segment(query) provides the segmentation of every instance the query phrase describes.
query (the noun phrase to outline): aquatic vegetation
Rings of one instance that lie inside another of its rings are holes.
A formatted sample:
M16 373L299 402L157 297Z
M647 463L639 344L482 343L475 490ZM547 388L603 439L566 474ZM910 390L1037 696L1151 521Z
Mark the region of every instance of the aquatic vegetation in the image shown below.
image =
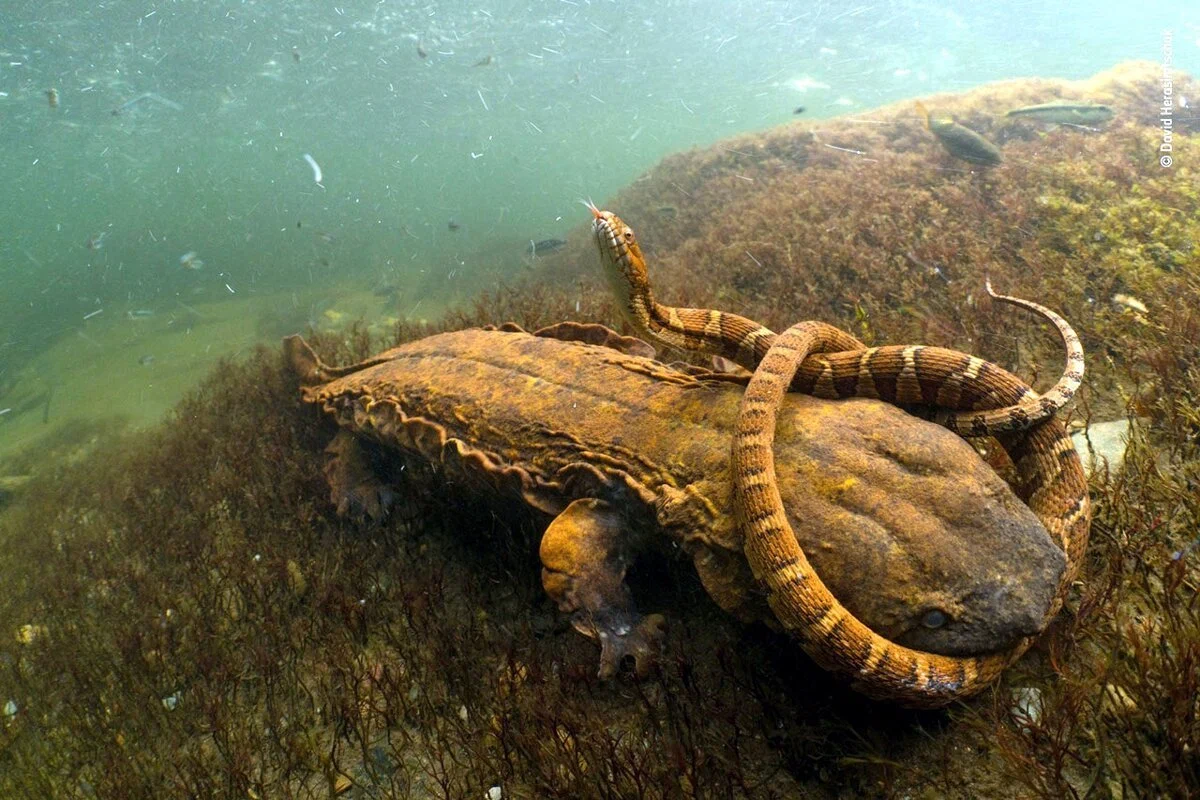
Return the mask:
M73 465L47 465L0 517L0 796L478 797L501 785L504 797L1067 796L1186 796L1200 792L1200 549L1187 550L1200 527L1200 250L1197 122L1177 119L1172 170L1158 167L1157 65L1133 63L1082 82L1020 80L926 101L1001 146L1005 162L981 174L946 167L946 156L907 103L850 119L794 124L668 158L618 198L605 203L636 227L664 302L735 309L779 329L806 316L836 323L874 342L920 341L972 350L1027 375L1057 375L1061 356L1051 336L979 301L985 271L999 289L1053 305L1076 326L1087 349L1089 374L1077 417L1138 419L1122 470L1098 471L1090 480L1096 515L1082 582L1057 624L993 691L947 714L913 714L872 704L840 688L777 635L731 623L711 604L686 564L651 561L630 578L644 606L664 609L673 619L664 668L643 681L596 682L594 646L569 633L541 594L536 568L537 525L519 508L484 504L413 462L398 477L401 514L377 528L342 524L327 501L319 453L331 432L304 408L273 352L225 367L187 399L162 431L124 437ZM431 325L398 323L396 341L447 328L512 320L529 329L566 319L615 322L588 237L571 235L565 248L537 260L528 285L493 292ZM1116 115L1097 132L1005 120L1006 110L1060 99L1110 104ZM325 360L348 364L383 345L360 325L317 340ZM1176 91L1196 97L1195 81L1180 74ZM1115 294L1143 303L1143 314Z
M537 531L522 512L470 501L470 493L446 489L418 462L396 475L402 495L399 516L386 526L364 529L337 522L327 502L320 469L322 440L330 431L299 405L296 387L269 352L225 369L187 400L164 431L127 439L105 456L60 472L58 482L41 482L3 524L0 567L11 579L0 602L6 632L0 643L0 693L14 704L0 727L0 791L11 796L193 796L199 794L323 797L349 787L406 796L478 797L497 784L510 796L689 796L699 784L729 794L782 797L792 782L770 750L782 750L802 772L814 752L843 752L824 740L831 683L799 657L776 654L773 636L737 630L707 600L695 579L672 563L649 564L640 580L666 608L687 609L671 633L672 660L647 682L597 683L594 648L564 630L541 592L536 568ZM29 542L13 534L34 526L46 534ZM866 714L867 707L851 698L844 713ZM761 662L780 659L779 672L760 673ZM785 675L806 674L802 695Z

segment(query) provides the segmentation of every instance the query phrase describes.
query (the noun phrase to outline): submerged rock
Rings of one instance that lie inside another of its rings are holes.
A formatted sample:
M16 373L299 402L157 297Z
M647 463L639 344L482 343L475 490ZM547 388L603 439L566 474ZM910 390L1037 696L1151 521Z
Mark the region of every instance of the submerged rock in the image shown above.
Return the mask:
M1098 468L1105 468L1114 473L1119 472L1123 465L1125 453L1132 430L1132 423L1128 418L1092 424L1072 433L1072 439L1081 457L1086 471L1089 476Z

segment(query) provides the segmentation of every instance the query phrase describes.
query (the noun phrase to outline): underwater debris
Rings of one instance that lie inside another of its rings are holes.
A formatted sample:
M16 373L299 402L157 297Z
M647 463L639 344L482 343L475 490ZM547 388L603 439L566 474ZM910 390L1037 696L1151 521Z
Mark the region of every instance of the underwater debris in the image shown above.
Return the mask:
M311 168L314 182L322 186L323 174L321 167L315 160L312 155L308 153L305 153L301 155Z
M980 134L958 123L950 116L933 116L927 107L918 100L916 104L917 109L925 118L928 129L935 135L946 151L956 158L984 166L995 166L1002 162L1003 158L999 148Z
M199 258L197 251L188 251L179 257L178 262L183 269L192 271L201 270L204 266L204 262Z

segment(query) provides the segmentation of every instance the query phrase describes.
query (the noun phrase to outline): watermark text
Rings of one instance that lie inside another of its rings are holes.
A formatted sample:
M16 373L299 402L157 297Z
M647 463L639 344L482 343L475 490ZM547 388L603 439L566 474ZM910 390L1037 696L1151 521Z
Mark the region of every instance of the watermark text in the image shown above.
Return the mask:
M1162 98L1160 110L1161 140L1159 147L1159 165L1164 168L1170 168L1173 164L1172 147L1174 112L1173 64L1173 31L1168 29L1163 31L1161 73Z

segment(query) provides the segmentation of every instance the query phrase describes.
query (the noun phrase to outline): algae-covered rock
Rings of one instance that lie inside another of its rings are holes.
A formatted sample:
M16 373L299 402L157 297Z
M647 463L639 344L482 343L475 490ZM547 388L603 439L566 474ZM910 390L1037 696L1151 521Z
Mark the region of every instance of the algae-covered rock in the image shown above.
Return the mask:
M981 299L985 274L1003 291L1049 303L1085 334L1090 384L1102 391L1103 411L1122 414L1109 359L1134 365L1162 346L1144 324L1178 306L1178 296L1200 270L1200 117L1180 110L1172 122L1173 167L1160 166L1162 65L1131 61L1082 81L1036 78L991 83L964 92L926 97L922 102L999 144L1004 163L981 169L946 155L911 100L850 116L792 123L668 157L604 204L632 226L649 258L650 276L663 303L733 310L779 330L802 318L838 323L873 343L920 342L951 346L1020 368L1021 374L1057 375L1060 345L1027 318L1005 310L992 313ZM1102 103L1113 108L1113 119L1096 125L1051 125L1005 116L1009 110L1051 101ZM561 255L597 277L596 258L582 234ZM1174 76L1175 96L1200 97L1196 79L1177 71ZM1149 309L1141 322L1112 298L1133 295ZM548 279L563 271L561 261L545 264ZM1159 400L1147 384L1147 403Z

